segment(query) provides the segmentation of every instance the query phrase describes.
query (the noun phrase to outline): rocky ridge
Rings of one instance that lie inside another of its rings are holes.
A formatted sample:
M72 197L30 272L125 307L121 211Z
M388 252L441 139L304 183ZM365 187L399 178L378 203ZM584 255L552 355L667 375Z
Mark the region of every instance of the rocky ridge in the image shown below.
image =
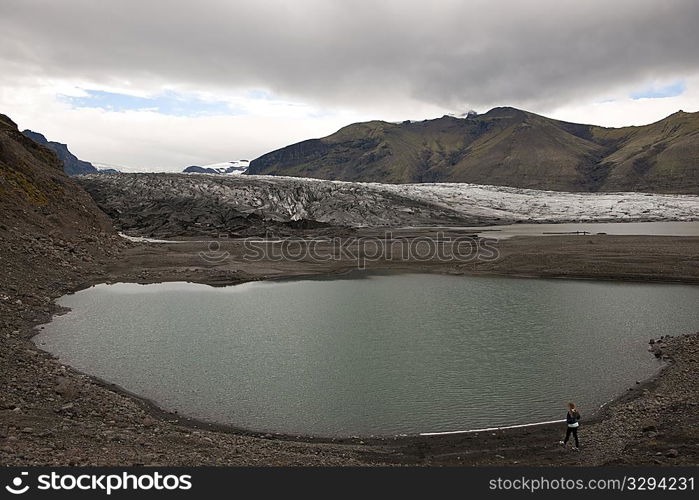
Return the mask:
M93 174L101 172L90 163L79 159L74 154L70 152L66 144L53 141L48 141L44 135L30 130L24 130L22 133L27 137L38 143L51 149L57 156L62 163L64 172L69 175Z

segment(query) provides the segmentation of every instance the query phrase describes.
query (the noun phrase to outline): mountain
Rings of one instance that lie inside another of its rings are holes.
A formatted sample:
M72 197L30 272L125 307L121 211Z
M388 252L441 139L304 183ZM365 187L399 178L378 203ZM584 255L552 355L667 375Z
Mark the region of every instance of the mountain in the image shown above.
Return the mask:
M22 133L27 137L40 144L54 151L62 163L64 172L69 175L77 175L95 173L99 171L90 163L79 159L69 151L67 145L52 141L48 141L44 135L30 130L24 130Z
M73 235L79 230L87 235L93 232L111 231L111 224L105 214L100 211L88 194L63 171L63 164L53 150L39 144L19 131L15 123L5 115L0 114L0 213L4 222L13 220L18 223L33 225L44 234L48 234L54 229L65 235Z
M108 217L98 208L93 200L76 181L65 174L61 161L51 149L38 144L21 133L14 122L6 116L0 114L0 242L0 263L0 281L3 293L9 289L22 290L32 281L31 277L40 265L42 273L52 276L71 271L108 253L119 244Z
M103 174L117 174L122 173L121 169L114 165L99 163L91 163L97 169L98 173Z
M248 160L242 160L238 161L234 161L221 163L217 163L203 166L189 166L182 171L185 173L196 173L219 174L232 174L234 175L241 174L247 171L249 164Z
M445 116L439 119L396 123L374 121L350 125L325 138L306 140L266 154L252 161L246 174L282 175L353 181L393 183L459 182L566 191L640 191L686 193L699 193L699 113L678 112L656 123L638 127L610 128L565 122L509 107L499 107L481 115L470 113L464 117Z

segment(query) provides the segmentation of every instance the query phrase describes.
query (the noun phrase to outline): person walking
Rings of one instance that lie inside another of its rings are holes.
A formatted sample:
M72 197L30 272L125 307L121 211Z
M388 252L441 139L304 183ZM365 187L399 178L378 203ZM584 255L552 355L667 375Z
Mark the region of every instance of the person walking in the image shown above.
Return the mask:
M566 422L567 426L566 433L564 440L559 443L565 447L572 433L576 445L573 448L574 451L579 451L579 442L578 435L579 421L581 416L579 411L574 403L570 402L568 405L568 410L566 416Z

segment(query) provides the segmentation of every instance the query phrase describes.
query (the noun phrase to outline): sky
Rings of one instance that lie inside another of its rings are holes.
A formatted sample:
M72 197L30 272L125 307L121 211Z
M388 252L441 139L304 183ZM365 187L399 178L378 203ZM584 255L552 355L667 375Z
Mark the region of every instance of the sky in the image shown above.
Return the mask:
M639 125L654 122L678 110L699 112L699 3L695 0L521 0L517 1L313 0L199 0L195 2L156 0L0 0L0 110L21 126L43 133L48 139L63 142L81 159L131 170L181 170L186 166L252 158L301 140L325 136L350 123L376 119L394 121L426 119L501 106L513 106L563 120L609 126Z

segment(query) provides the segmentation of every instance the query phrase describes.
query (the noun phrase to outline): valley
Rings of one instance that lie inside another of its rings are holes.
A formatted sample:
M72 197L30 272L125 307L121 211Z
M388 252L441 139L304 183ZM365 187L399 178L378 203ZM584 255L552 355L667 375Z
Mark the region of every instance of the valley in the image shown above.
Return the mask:
M477 226L519 222L626 221L696 221L697 196L636 193L565 193L468 184L394 185L269 177L171 174L117 174L67 178L54 154L21 135L10 119L3 119L2 136L2 272L0 359L3 387L0 393L0 457L4 465L43 464L255 465L483 464L696 464L696 431L690 423L695 409L698 336L689 331L657 331L654 350L667 364L659 376L640 382L586 421L586 454L570 454L557 445L561 428L552 424L485 433L377 438L326 438L254 432L206 423L163 411L152 403L109 382L80 372L36 347L31 340L39 326L61 311L55 299L98 283L155 283L184 281L219 286L296 277L344 275L357 270L358 261L342 253L329 260L246 258L246 238L291 239L335 255L335 238L353 238L349 255L365 256L364 238L373 241L390 233L400 242L379 258L362 259L367 271L481 276L699 284L699 237L601 234L518 236L498 241L496 259L475 259L462 262L403 258L402 246L418 241L478 241ZM177 245L129 240L118 235L119 230L132 236L181 241ZM212 248L225 259L210 258Z

